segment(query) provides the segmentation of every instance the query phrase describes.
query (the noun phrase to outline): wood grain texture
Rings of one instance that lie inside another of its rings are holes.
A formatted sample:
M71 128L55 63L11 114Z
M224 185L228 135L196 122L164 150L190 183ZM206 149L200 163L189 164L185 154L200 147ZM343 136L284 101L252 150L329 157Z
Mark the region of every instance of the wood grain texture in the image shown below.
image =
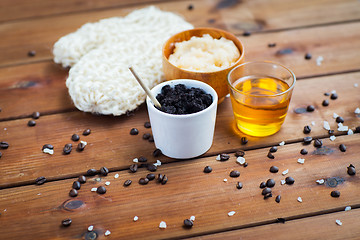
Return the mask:
M360 206L359 175L349 176L346 172L346 167L351 163L358 167L360 163L358 151L360 135L340 136L333 143L327 138L323 144L334 152L330 155L315 155L313 146L308 146L309 153L303 166L296 161L300 157L299 150L303 147L301 143L291 144L279 147L275 160L266 160L267 148L248 151L245 156L249 165L246 169L237 164L233 155L227 162L216 161L214 157L202 158L162 165L156 173L166 174L170 180L164 185L152 182L145 186L137 184L138 179L149 173L142 168L135 175L126 171L116 172L121 176L114 180L114 172L105 177L94 177L88 180L79 191L79 196L72 199L67 195L75 178L52 182L39 186L33 185L0 190L0 207L2 214L0 219L3 229L2 238L7 239L26 239L30 236L34 236L38 239L83 239L89 225L93 225L96 232L102 237L107 229L111 231L111 237L115 239L160 239L174 237L184 237L239 228L267 223L274 223L278 217L292 218L318 215L325 212L342 211L345 206ZM259 187L259 183L268 179L272 178L277 181L272 194L282 196L280 203L276 203L273 198L264 200ZM337 186L318 185L315 181L319 179L328 179L336 176L340 180ZM280 185L280 180L286 178L280 174L284 169L289 169L287 176L291 176L296 180L293 185ZM100 195L90 191L91 188L103 185L106 181L110 181L106 194ZM190 230L182 228L183 220L193 215L196 217L194 227ZM71 218L73 222L69 228L59 227L62 219ZM240 178L229 178L229 172L235 169L241 172ZM344 143L348 148L345 153L338 151L338 143ZM329 193L334 190L342 192L340 198L332 198ZM269 167L276 164L280 169L279 173L270 173ZM214 170L209 174L202 173L205 165L210 165ZM123 183L128 178L134 182L127 188L123 187ZM167 229L158 229L160 221L167 222ZM238 180L245 186L240 190L236 189L235 185ZM332 227L339 231L347 230L340 227L333 223ZM295 237L297 232L288 232L290 238ZM236 211L235 215L230 217L226 214L231 211ZM134 215L139 217L138 222L133 222ZM297 201L298 196L302 197L302 204ZM343 217L344 224L351 224ZM353 227L358 226L359 222L353 222ZM104 161L99 157L98 162ZM229 179L225 184L224 178ZM82 202L69 202L75 200Z
M152 157L152 152L156 149L154 144L142 139L143 133L150 133L152 129L145 129L143 125L148 119L146 108L142 106L133 116L112 117L108 116L99 116L77 112L57 114L42 117L36 121L37 125L33 127L27 127L27 119L0 122L1 141L6 141L10 143L10 148L2 151L3 155L0 162L0 187L34 182L37 177L44 175L50 179L56 179L78 175L93 167L98 169L104 165L113 170L124 169L129 167L133 158L143 156L148 157L153 163L157 159ZM323 120L328 120L332 129L336 130L336 124L332 116L334 112L344 117L346 125L353 129L360 124L360 118L353 114L360 101L360 88L354 87L354 83L359 83L360 73L352 73L304 80L297 82L294 91L288 114L284 124L279 132L273 136L262 138L248 137L249 141L248 145L241 145L240 138L245 135L236 130L233 115L229 98L219 105L213 147L205 155L210 155L242 149L266 147L276 145L282 141L291 142L301 141L305 135L302 131L305 124L312 127L311 137L328 137L327 131L323 129ZM69 139L73 133L81 134L85 128L92 128L93 134L81 138L89 143L84 152L79 153L74 151L69 155L62 155L62 149L65 144L73 142ZM327 98L322 93L336 90L339 96L338 100L331 100L328 107L321 107L322 100ZM317 108L313 113L296 114L294 110L311 104ZM49 143L55 146L55 154L51 156L41 152L41 146ZM139 128L140 134L132 137L128 132L134 127ZM168 162L173 160L161 157L161 161ZM4 108L0 115L5 114L8 109ZM310 125L313 120L316 126Z
M204 240L227 239L240 239L244 240L257 239L268 239L268 238L280 240L286 240L290 238L295 240L300 239L314 240L323 239L341 240L346 239L350 240L353 239L358 239L360 234L360 225L358 221L360 217L360 209L355 209L347 212L343 211L331 214L329 214L288 221L284 224L278 223L244 229L209 235L191 238L193 240ZM339 220L344 224L342 226L338 226L334 221Z

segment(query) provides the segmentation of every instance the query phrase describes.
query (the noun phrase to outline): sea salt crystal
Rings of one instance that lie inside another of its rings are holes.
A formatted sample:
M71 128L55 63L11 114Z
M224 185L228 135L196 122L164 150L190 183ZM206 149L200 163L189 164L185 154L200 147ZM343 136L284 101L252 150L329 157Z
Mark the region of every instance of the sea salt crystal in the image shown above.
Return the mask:
M191 216L190 219L190 220L194 222L195 220L195 216Z
M134 223L135 222L139 219L138 216L135 216L133 219Z
M285 141L283 141L279 143L279 146L281 146L285 145Z
M281 185L283 185L287 182L285 180L281 180L280 179Z
M220 158L220 153L216 158L216 160L220 161L221 157Z
M158 161L152 165L157 166L161 166L161 164L162 164L160 160L156 160Z
M338 129L336 130L346 132L349 130L348 126L344 126L342 123L338 123Z
M166 222L162 221L161 221L159 225L159 228L164 229L167 227Z
M54 150L52 149L44 148L43 151L45 153L52 155L54 154Z
M360 108L356 108L354 112L356 114L360 114Z
M8 128L4 128L4 131L8 130L6 129Z
M354 134L353 130L351 129L349 129L347 133L347 135L351 135Z
M299 158L297 161L298 163L303 164L304 164L305 160L306 159Z
M324 129L326 130L330 130L330 126L328 122L326 121L324 121L323 124Z
M107 229L104 235L107 236L111 234L112 233L108 230Z
M88 228L88 230L90 233L93 229L94 228L93 225L90 225Z
M237 160L236 161L241 165L243 165L245 162L245 158L243 157L237 157Z
M222 181L227 182L228 180L226 178Z
M315 181L320 185L324 184L325 180L324 179L320 179Z
M314 126L315 126L315 121L311 121L311 125Z
M133 161L134 163L138 163L138 158L134 158Z
M42 194L40 193L36 194L40 196Z
M228 214L229 217L233 216L235 213L235 211L230 211Z
M281 175L286 175L289 171L289 169L287 169L281 173L283 174Z
M358 83L354 83L354 87L358 87Z
M337 225L341 226L342 224L342 222L341 221L337 219L336 221L335 221Z
M339 118L339 115L335 113L333 113L333 117L335 120L338 116Z
M330 140L333 141L337 138L333 135L331 137L330 135Z
M110 184L110 182L108 181L104 183L106 184L104 185L109 186Z
M93 192L96 192L97 190L97 188L91 188L92 193Z
M344 211L350 211L351 210L351 206L347 206L347 208L346 206Z
M119 174L115 174L114 177L116 180L119 176Z
M83 141L79 141L82 143L86 146L87 144L87 142Z
M325 59L321 56L319 56L318 58L317 56L316 62L317 66L319 66L323 63L321 62Z
M336 90L332 90L331 93L332 94L336 94Z
M303 201L301 197L298 197L297 200L298 202L302 203Z

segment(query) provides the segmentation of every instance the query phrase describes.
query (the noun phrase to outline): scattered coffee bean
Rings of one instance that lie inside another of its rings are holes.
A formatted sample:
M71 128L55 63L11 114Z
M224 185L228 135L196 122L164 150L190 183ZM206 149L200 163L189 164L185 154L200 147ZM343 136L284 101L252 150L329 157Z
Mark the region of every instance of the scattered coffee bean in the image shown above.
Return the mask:
M238 189L242 189L243 188L243 184L241 182L237 182L236 187Z
M33 120L29 120L27 124L29 127L35 126L36 124L37 123Z
M80 175L82 176L79 176L78 181L81 183L86 183L86 177L84 175Z
M271 193L272 191L270 188L266 187L262 190L262 195L265 195Z
M162 180L161 183L163 185L167 183L168 179L169 178L165 175L164 175Z
M236 170L234 170L230 172L229 176L233 178L236 178L240 176L240 172Z
M308 105L306 109L308 112L313 112L315 109L316 108L312 105Z
M279 203L280 203L281 199L281 195L277 195L275 199L276 202Z
M323 106L325 107L329 105L329 101L327 100L323 100L322 105Z
M270 152L268 152L267 156L269 159L273 159L276 157Z
M305 59L308 60L309 60L313 57L312 56L310 53L306 53L305 55Z
M85 136L90 135L91 131L91 129L85 129L83 132L84 137Z
M71 225L72 221L69 217L68 219L66 219L62 220L62 226L67 227Z
M285 183L289 185L291 185L295 182L294 178L289 176L290 177L286 177L285 179Z
M161 183L164 177L164 175L160 174L158 174L158 176L157 180L160 184Z
M132 164L130 167L130 171L133 173L137 172L138 168L138 165L136 164Z
M241 144L244 145L248 143L248 139L246 137L242 137L241 140Z
M38 112L33 112L31 116L33 119L38 119L40 117L40 113Z
M151 134L149 133L145 133L144 135L143 133L143 138L144 140L148 140L150 138Z
M340 116L339 116L336 118L336 122L339 123L344 123L344 119Z
M212 168L210 166L206 166L203 171L205 172L203 173L211 173L212 172Z
M308 136L310 137L304 137L303 139L303 143L306 145L310 144L312 141L312 137Z
M3 149L7 149L9 147L9 143L3 141L1 142L0 143L0 148Z
M96 169L88 169L87 172L88 177L89 176L93 176L96 175L97 171Z
M309 152L305 149L301 149L300 153L303 155L309 154L307 153Z
M160 149L155 149L153 153L153 156L156 157L162 156L161 155L162 153Z
M147 158L143 156L141 156L138 158L138 162L147 162Z
M131 185L132 181L130 180L126 180L123 185L126 187L130 185Z
M155 178L155 174L150 173L148 174L147 174L146 178L150 181L154 180Z
M311 131L311 127L307 125L305 127L304 125L303 133L305 134L309 134Z
M335 190L331 192L331 197L337 198L340 197L340 191Z
M155 172L157 170L157 166L153 164L149 164L148 163L147 168L150 172Z
M220 161L225 161L229 160L230 156L227 154L220 154Z
M356 174L356 170L354 165L350 164L348 168L347 166L347 173L352 176Z
M78 195L78 191L75 189L71 189L69 193L69 196L72 197L76 197Z
M340 151L342 152L346 152L346 146L344 144L340 144L339 147Z
M272 48L276 46L276 43L269 43L268 46L270 48Z
M66 154L66 155L71 153L72 149L72 144L66 144L63 149L63 153Z
M275 186L275 180L271 179L268 179L266 183L266 186L269 188L271 188Z
M271 166L270 168L270 172L273 173L277 173L279 170L280 169L276 166Z
M245 153L244 151L240 150L238 151L236 151L235 154L236 157L244 157Z
M330 96L330 93L326 92L325 91L324 96Z
M49 149L53 149L54 148L53 145L49 144L45 144L44 146L43 144L42 150L47 149L45 148Z
M354 133L360 133L360 126L358 126L357 128L356 126Z
M109 172L109 170L105 167L101 167L100 170L100 174L104 176L107 176Z
M336 93L332 93L330 97L330 99L335 100L339 97L338 96Z
M144 185L148 184L149 180L150 179L144 178L140 178L139 180L139 184Z
M331 136L332 135L334 135L334 130L328 130L328 134Z
M81 183L78 181L74 181L72 187L74 189L79 190L81 187Z
M272 197L272 193L268 193L264 195L264 200L268 199L268 198Z
M193 221L192 221L189 219L185 219L184 222L184 227L188 228L192 228L193 226Z
M320 139L315 139L314 141L314 145L313 143L314 147L319 148L321 148L323 143L322 144L322 140Z
M138 135L139 132L138 129L134 128L133 127L130 131L130 135Z
M2 157L2 153L0 151L0 159Z
M77 145L77 150L79 151L83 151L85 149L86 145L85 143L81 142Z
M261 188L261 189L266 187L266 183L265 182L261 182L259 187Z
M151 128L151 126L150 122L145 122L144 125L145 128Z
M153 136L150 136L148 140L150 142L154 142L154 140Z
M100 194L105 194L107 190L106 189L104 186L100 186L98 187L96 192Z
M71 138L72 141L78 141L80 139L79 135L75 134L73 134Z
M42 177L38 177L35 181L36 185L40 185L44 184L47 180L45 177L41 176Z
M249 31L244 31L243 34L243 36L251 36L251 32Z
M245 169L248 165L248 163L246 161L243 165L244 168L245 166Z
M30 50L28 53L29 58L30 57L34 57L36 55L36 51L34 50Z
M277 152L277 148L278 147L274 146L270 148L269 152L273 153Z
M191 4L189 4L187 9L190 11L194 9L194 6Z

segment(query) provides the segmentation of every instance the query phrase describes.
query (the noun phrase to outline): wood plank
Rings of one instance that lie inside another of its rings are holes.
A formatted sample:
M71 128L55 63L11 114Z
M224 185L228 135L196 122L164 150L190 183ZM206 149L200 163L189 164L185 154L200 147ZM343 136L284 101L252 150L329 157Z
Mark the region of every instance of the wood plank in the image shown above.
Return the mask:
M334 0L324 2L319 0L315 3L310 0L294 3L290 0L284 1L275 0L272 8L268 8L268 3L250 1L242 3L226 5L225 2L234 3L238 1L189 1L171 2L155 4L162 9L175 12L180 14L197 27L217 27L227 29L239 35L244 30L260 29L265 30L272 30L328 23L341 22L359 19L359 2L355 0L340 1ZM82 25L88 22L93 22L103 18L118 16L122 16L138 7L127 7L91 12L73 14L62 16L47 17L45 22L42 18L16 22L4 23L0 25L0 50L2 54L0 58L0 66L7 66L15 64L27 63L52 59L51 49L54 43L62 36L74 31ZM359 38L358 25L344 25L337 25L330 29L326 28L322 29L315 28L312 32L317 33L325 39L338 38L335 42L331 41L339 50L343 48L350 49L355 55L358 42L354 45L352 41ZM300 41L307 36L314 36L304 31L296 31L289 34L288 45L297 51L314 50L307 46L303 48L297 48L297 45L302 45ZM257 45L266 47L268 43L261 37ZM339 61L335 61L337 66L335 70L340 71L344 64ZM36 50L36 57L28 57L27 53L31 50ZM270 35L269 40L281 42L285 39L276 39ZM187 10L188 4L194 4L194 11ZM323 50L324 46L313 43L309 46L314 46ZM324 52L333 53L334 49L324 49ZM346 66L346 70L358 64L355 60L354 65ZM248 50L249 56L255 54ZM334 56L338 57L344 53L336 54ZM277 9L274 12L268 9Z
M262 226L249 228L238 230L215 234L197 237L191 239L205 240L220 239L240 239L244 240L257 239L266 239L270 237L271 239L284 240L289 239L291 234L291 239L306 239L310 240L325 239L341 240L346 239L358 239L360 234L360 227L358 219L360 219L360 209L354 209L354 210L345 212L345 211L300 219L286 222L286 224L269 224ZM335 222L336 220L340 220L343 224L342 226L337 226Z
M27 119L0 122L1 141L6 141L10 143L9 149L1 151L3 155L0 162L0 168L3 172L0 176L0 187L29 183L33 182L38 176L45 175L50 179L56 179L78 175L92 167L98 169L104 165L113 170L124 169L130 165L133 158L143 155L153 162L157 160L151 156L155 148L154 144L142 139L142 135L152 131L143 127L143 123L148 120L147 112L144 105L132 116L113 117L107 116L97 116L80 112L58 114L41 117L35 127L27 127ZM359 83L360 73L345 74L304 80L297 82L286 120L281 130L273 136L262 138L248 137L249 142L246 146L240 144L240 137L245 136L235 128L231 106L228 98L219 106L213 146L206 155L213 155L223 152L276 145L282 141L292 142L301 141L304 136L302 130L305 125L310 125L312 129L311 136L316 137L328 137L327 131L323 129L322 124L323 119L329 121L331 128L335 130L336 124L332 116L334 112L344 117L346 125L353 129L360 124L360 119L354 114L354 110L359 106L360 99L359 88L354 87L354 83ZM85 128L91 128L93 133L82 139L90 143L83 153L72 152L69 156L60 154L64 145L71 142L70 138L73 133L81 134ZM339 96L337 100L331 101L329 107L321 107L321 101L326 98L322 93L336 90ZM301 107L305 107L311 104L318 109L312 113L296 114L294 110ZM41 152L41 147L48 143L55 146L55 154L51 156ZM136 136L129 136L129 130L134 127L139 128L140 134ZM161 157L161 161L168 162L173 160ZM7 109L5 108L0 114L6 113ZM317 125L311 126L312 120ZM36 110L31 108L28 113ZM45 99L43 95L39 99ZM60 96L57 100L62 101Z
M137 183L138 178L146 176L148 172L143 169L134 174L125 171L117 172L120 176L114 180L114 172L105 177L92 177L79 191L79 197L72 199L67 195L74 179L51 182L40 186L32 185L1 190L0 198L1 220L4 239L26 239L30 236L34 236L38 239L46 239L50 238L61 239L83 238L89 225L93 225L96 232L102 237L107 229L111 231L111 237L115 239L157 239L183 237L240 228L246 226L272 222L277 218L292 218L318 215L324 212L343 210L345 206L360 206L360 187L360 177L346 174L346 167L351 163L358 167L360 163L358 154L360 135L355 135L338 137L335 142L325 139L323 144L334 151L326 156L313 154L314 146L308 146L309 152L304 165L298 164L299 150L303 147L301 143L285 145L278 149L275 160L266 159L267 149L260 149L246 152L246 159L249 165L246 169L237 164L234 157L225 162L216 161L214 157L195 159L162 165L157 172L168 175L168 184L162 185L151 181L146 187ZM281 193L282 199L280 203L276 203L273 197L264 201L258 183L273 178L276 182L273 192L275 196ZM334 177L344 181L333 188L315 183L317 179L326 179ZM286 178L279 173L286 169L290 169L288 175L294 177L295 183L291 186L279 184L280 180ZM89 191L91 188L104 185L105 181L111 181L104 196ZM197 218L194 227L190 230L182 228L183 220L193 215ZM74 223L68 228L60 227L61 220L70 217ZM240 170L241 176L236 179L230 178L228 174L233 169ZM345 153L338 151L338 143L343 143L349 147ZM280 172L275 174L269 172L270 165L278 165ZM340 198L332 198L329 193L334 190L342 192ZM210 174L203 173L203 169L208 164L214 169ZM133 179L133 184L127 188L122 186L126 179ZM164 231L158 228L160 221L165 221L168 227ZM234 186L237 181L241 181L245 185L240 191ZM231 211L236 211L235 215L230 217L226 214ZM101 165L106 162L101 158L96 159ZM333 224L333 228L342 232L340 227ZM139 217L138 222L133 222L134 215ZM302 204L297 201L298 196L302 197ZM296 233L289 232L290 239ZM355 227L360 223L356 222L351 226ZM349 224L345 217L344 223ZM225 184L224 178L229 179ZM73 200L81 201L68 203Z

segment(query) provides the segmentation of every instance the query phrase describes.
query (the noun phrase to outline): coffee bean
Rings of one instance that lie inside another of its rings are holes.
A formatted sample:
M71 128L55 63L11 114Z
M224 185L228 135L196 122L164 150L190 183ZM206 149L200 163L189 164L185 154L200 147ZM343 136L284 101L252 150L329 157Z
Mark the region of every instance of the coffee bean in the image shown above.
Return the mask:
M130 135L138 135L139 132L138 129L134 128L133 127L130 131Z
M91 131L91 129L85 129L82 134L85 136L90 135Z
M275 185L275 181L272 179L268 179L266 183L266 186L270 188L274 187Z
M276 46L276 43L269 43L268 46L270 48L272 48Z
M147 168L150 172L155 172L157 170L157 166L153 164L149 164L148 163Z
M344 119L340 116L339 116L336 118L336 122L339 123L344 123Z
M220 154L220 161L225 161L229 160L230 156L227 154Z
M100 174L104 176L107 176L109 172L109 170L105 167L101 167L100 170Z
M72 186L73 188L74 189L79 190L81 187L81 183L78 181L74 181Z
M54 149L53 145L49 144L45 144L44 146L43 144L42 150L46 149L44 148L50 149Z
M340 144L339 147L340 151L342 152L346 152L346 146L344 144Z
M356 126L354 133L360 133L360 126L358 126L357 128Z
M164 177L164 175L160 174L158 174L158 176L157 180L160 184L161 183Z
M240 150L238 151L236 151L235 154L236 157L244 157L245 153L244 151Z
M138 158L138 162L147 162L147 158L143 156L141 156Z
M277 152L277 148L278 147L274 146L270 148L269 152L273 153Z
M323 100L322 105L323 106L325 107L329 105L329 101L327 100Z
M236 170L232 170L234 171L231 171L229 175L231 176L229 177L236 178L240 176L240 172Z
M212 172L212 168L210 166L206 166L203 171L205 173L211 173Z
M241 144L244 145L248 143L248 139L246 137L242 137L241 140Z
M144 185L148 184L149 180L150 179L144 178L140 178L139 180L139 184Z
M266 187L262 190L262 195L265 195L271 193L272 191L270 188Z
M189 4L187 8L189 11L193 10L194 8L195 7L191 4Z
M338 96L336 93L332 93L330 97L330 99L335 100L339 97Z
M130 167L130 171L133 173L137 172L138 168L138 165L136 164L132 164Z
M154 140L153 136L150 136L148 140L150 142L154 142Z
M243 165L244 168L245 166L245 169L248 165L248 163L246 161Z
M2 153L0 151L0 159L2 157Z
M150 122L145 122L144 125L145 128L151 128L151 126Z
M309 154L307 153L309 152L305 149L301 149L300 153L303 155Z
M147 174L146 178L150 181L154 180L155 178L155 174L150 173L148 174Z
M331 197L337 198L340 197L340 191L335 190L331 192Z
M88 177L89 176L93 176L96 175L97 171L96 169L88 169L87 172Z
M79 151L83 151L85 149L86 145L85 143L80 142L77 146L77 150Z
M322 144L322 140L320 139L315 139L314 141L314 145L313 143L314 147L319 148L321 148L323 143Z
M270 152L268 152L267 156L269 159L273 159L276 157Z
M161 183L163 185L167 183L168 179L169 178L165 175L164 175L162 180Z
M155 149L153 153L153 156L156 157L162 156L161 155L162 153L160 149Z
M73 134L71 138L72 141L78 141L80 139L79 135L75 134Z
M63 153L66 154L66 155L71 153L72 149L72 144L66 144L63 149Z
M303 143L306 145L310 144L312 140L312 137L308 136L310 137L304 137L303 139Z
M38 177L35 181L36 185L40 185L44 184L47 180L45 177L41 176L42 177Z
M306 53L305 55L305 59L308 60L309 60L313 57L312 56L310 53Z
M31 116L33 119L38 119L40 117L40 113L38 112L33 112Z
M30 57L34 57L36 55L36 51L34 50L30 50L28 53L29 58Z
M303 133L305 134L309 134L311 131L311 127L307 125L305 127L304 125Z
M286 177L285 180L286 184L291 185L295 182L294 178L289 176L290 177Z
M330 96L330 93L326 92L325 91L324 96Z
M261 182L259 187L261 188L265 188L266 187L266 183L265 182Z
M96 192L100 194L105 194L107 190L106 189L104 186L100 186L98 187Z
M86 183L86 177L84 175L80 175L82 176L79 176L78 181L81 183Z
M243 36L251 36L251 32L247 31L244 31L243 34Z
M72 197L76 197L78 195L78 191L75 189L71 189L69 193L69 196Z
M9 143L3 141L1 142L0 143L0 148L3 149L7 149L9 147Z
M277 173L279 170L280 169L276 166L271 166L270 168L270 172L273 173Z
M184 227L188 228L192 228L193 226L193 221L189 220L190 219L185 219L184 222Z
M280 203L281 199L281 195L277 195L275 199L276 202L279 203Z
M315 109L316 108L312 105L308 105L306 109L308 113L309 112L313 112Z
M132 181L130 180L126 180L123 185L126 187L130 185L131 185Z
M272 193L268 193L264 195L264 200L268 199L268 198L272 197Z
M347 166L347 173L352 176L356 174L356 169L355 168L351 163L348 168Z
M143 133L143 138L144 140L148 140L150 138L151 134L149 133L145 133L144 135Z
M35 126L36 124L37 123L33 120L29 120L27 124L29 127Z
M67 227L71 225L72 221L69 217L68 219L66 219L62 220L62 226Z
M238 189L242 189L243 188L243 184L241 182L237 182L236 187Z

